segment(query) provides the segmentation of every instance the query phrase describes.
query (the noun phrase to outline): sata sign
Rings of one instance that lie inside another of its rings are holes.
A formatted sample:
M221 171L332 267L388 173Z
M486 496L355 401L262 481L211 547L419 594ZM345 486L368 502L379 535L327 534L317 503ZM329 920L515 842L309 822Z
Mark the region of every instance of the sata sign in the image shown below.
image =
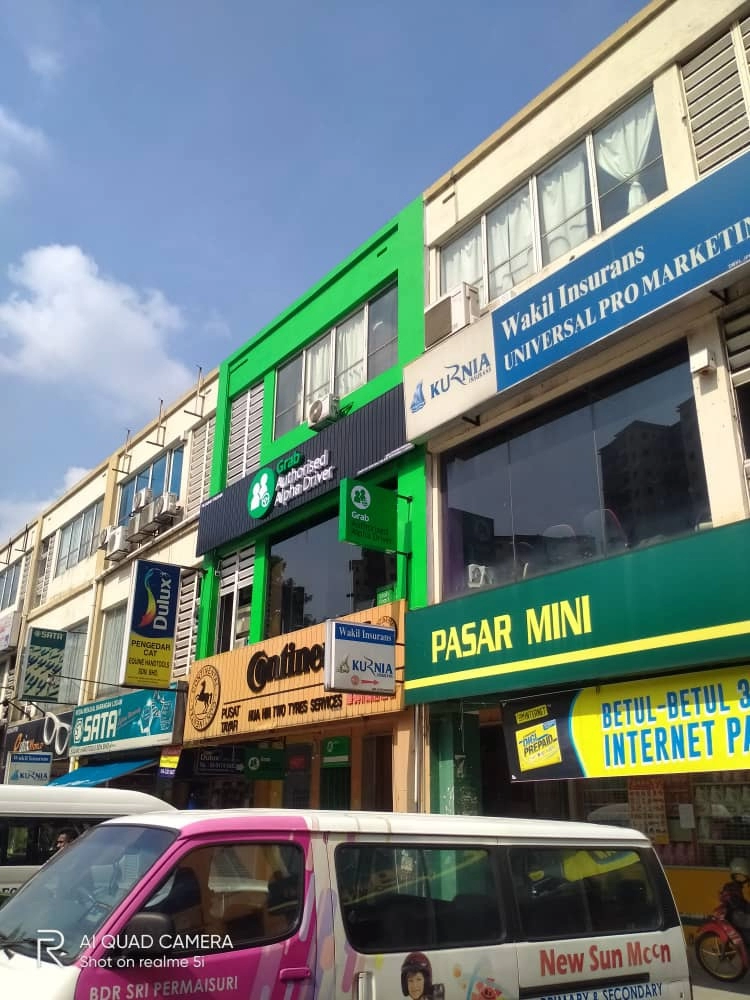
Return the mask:
M177 692L173 690L161 691L139 690L128 694L79 706L74 712L69 755L75 756L87 753L101 753L128 749L166 745L172 742L175 715Z

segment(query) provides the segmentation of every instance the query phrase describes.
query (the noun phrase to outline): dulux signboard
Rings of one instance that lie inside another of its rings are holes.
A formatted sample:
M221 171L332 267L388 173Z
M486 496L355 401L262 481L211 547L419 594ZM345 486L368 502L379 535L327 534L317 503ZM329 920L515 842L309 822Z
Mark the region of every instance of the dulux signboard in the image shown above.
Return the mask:
M414 441L493 398L496 394L517 385L710 283L750 260L750 152L718 170L530 288L508 300L492 312L439 344L403 370L407 439Z

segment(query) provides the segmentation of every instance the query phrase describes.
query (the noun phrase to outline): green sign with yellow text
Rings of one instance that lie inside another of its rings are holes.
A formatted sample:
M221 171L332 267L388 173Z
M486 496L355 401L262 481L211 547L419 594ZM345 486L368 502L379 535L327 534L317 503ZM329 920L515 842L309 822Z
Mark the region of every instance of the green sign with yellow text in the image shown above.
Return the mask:
M406 620L407 665L404 696L407 704L521 691L553 685L572 686L611 677L656 673L750 657L750 609L747 565L750 555L750 521L744 521L504 587L488 588L473 595L408 613Z
M340 485L339 526L339 540L352 543L366 549L389 552L398 550L398 531L397 496L395 492L381 487L369 486L356 479L343 479Z

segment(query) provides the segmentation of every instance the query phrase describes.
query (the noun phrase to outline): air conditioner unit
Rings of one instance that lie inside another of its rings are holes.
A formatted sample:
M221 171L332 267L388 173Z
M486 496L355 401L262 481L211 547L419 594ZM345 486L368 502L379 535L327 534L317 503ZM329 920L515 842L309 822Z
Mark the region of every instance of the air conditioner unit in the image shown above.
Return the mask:
M150 503L152 499L152 490L149 488L143 488L135 493L132 513L138 512Z
M106 559L114 561L120 561L127 555L130 550L130 540L127 534L127 528L123 526L118 526L112 530L107 543L106 552Z
M340 398L332 394L328 394L313 401L309 408L308 417L308 424L311 429L317 429L338 418L340 410Z
M464 282L425 309L425 348L429 348L441 340L474 322L480 315L479 293L477 287Z
M492 568L485 565L475 564L472 563L467 566L468 574L467 583L468 587L473 589L494 584L495 580Z
M111 525L101 530L99 537L98 549L106 549L109 537L115 526Z
M145 522L144 515L148 507L132 515L129 520L127 527L127 536L131 542L138 542L147 537L148 533L145 529Z
M177 515L179 511L178 499L178 495L174 493L164 493L157 498L154 502L155 514L156 520L163 524L170 523Z

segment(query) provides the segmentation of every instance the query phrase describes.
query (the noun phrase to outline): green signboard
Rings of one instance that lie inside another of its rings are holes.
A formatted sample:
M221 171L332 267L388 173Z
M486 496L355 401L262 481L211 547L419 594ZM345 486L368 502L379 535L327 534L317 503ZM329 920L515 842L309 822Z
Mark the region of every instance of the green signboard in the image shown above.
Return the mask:
M379 487L369 486L356 479L343 479L340 485L339 528L339 540L351 543L368 549L386 552L392 552L398 550L397 535L398 522L397 509L397 496L395 492Z
M321 747L322 759L322 767L347 767L350 765L351 753L351 741L349 737L341 736L339 737L332 737L323 739Z
M252 780L282 780L285 775L285 750L273 748L263 748L248 746L245 751L245 776Z
M482 590L471 596L407 613L406 623L407 676L404 690L407 704L521 691L552 685L570 686L610 678L663 672L694 666L750 657L750 609L747 565L750 554L750 522L744 521L505 587Z
M260 519L266 516L272 508L274 503L277 480L277 475L273 468L265 467L257 471L250 484L248 492L248 512L253 519Z

